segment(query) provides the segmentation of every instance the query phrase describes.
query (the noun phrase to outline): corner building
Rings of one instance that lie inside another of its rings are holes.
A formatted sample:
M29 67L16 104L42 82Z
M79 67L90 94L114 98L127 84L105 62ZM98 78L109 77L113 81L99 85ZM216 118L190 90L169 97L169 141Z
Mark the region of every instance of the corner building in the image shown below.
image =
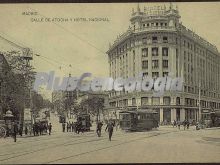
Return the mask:
M157 119L161 122L169 122L174 120L178 120L182 121L186 119L190 121L204 119L208 117L211 109L220 110L220 54L215 46L185 27L180 21L180 15L177 7L173 8L172 3L167 9L166 6L147 7L142 12L138 5L136 11L132 10L130 21L130 25L127 31L116 39L107 52L109 65L109 76L115 79L119 77L125 78L138 76L141 72L145 76L149 76L153 78L164 77L169 74L172 78L177 77L182 77L184 81L182 92L170 91L166 91L163 96L157 97L153 97L153 91L147 92L138 92L128 93L123 91L119 92L113 91L109 93L109 101L110 107L108 108L109 112L117 113L124 108L136 110L140 108L157 110L159 115ZM199 89L200 91L200 104L201 108L199 108Z

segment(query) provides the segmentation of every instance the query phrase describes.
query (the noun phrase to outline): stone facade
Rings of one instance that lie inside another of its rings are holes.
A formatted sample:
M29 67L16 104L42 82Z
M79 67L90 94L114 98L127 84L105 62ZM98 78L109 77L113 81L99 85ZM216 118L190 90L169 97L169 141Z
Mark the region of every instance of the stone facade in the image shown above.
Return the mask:
M181 77L184 81L182 92L174 92L166 91L162 97L153 97L153 92L140 92L128 93L123 91L119 92L113 91L109 93L109 99L110 109L119 110L125 108L137 109L142 108L152 108L157 110L160 115L159 118L161 122L168 121L178 120L182 121L186 119L198 121L202 118L202 109L209 109L213 108L219 111L220 107L220 55L216 47L187 28L179 21L180 17L178 9L170 5L169 8L159 6L147 8L142 12L138 6L136 12L132 11L129 29L123 34L118 36L107 52L109 65L109 76L115 79L119 77L125 78L134 77L141 73L144 76L149 76L153 78L169 76L174 77ZM199 88L201 93L201 111L199 111Z

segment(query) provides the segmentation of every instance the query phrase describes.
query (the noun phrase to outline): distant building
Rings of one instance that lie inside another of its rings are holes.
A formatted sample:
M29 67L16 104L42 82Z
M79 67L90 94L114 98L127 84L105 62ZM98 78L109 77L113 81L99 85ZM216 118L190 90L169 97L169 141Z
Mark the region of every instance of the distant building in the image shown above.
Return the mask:
M160 115L160 122L178 120L182 121L186 119L200 121L203 110L207 109L208 111L212 108L219 110L220 106L220 54L215 46L185 27L180 21L180 17L178 9L173 7L172 4L168 8L159 6L144 8L143 12L138 5L136 12L132 10L129 29L123 34L118 36L107 52L109 65L109 76L115 79L119 77L125 78L132 77L136 77L140 72L145 76L149 76L153 78L164 77L169 74L173 77L182 77L184 81L183 92L165 92L163 96L159 97L153 97L152 92L136 92L132 93L111 91L109 97L110 111L115 112L125 108L135 110L140 108L153 109L157 110ZM201 94L201 111L199 111L199 86Z

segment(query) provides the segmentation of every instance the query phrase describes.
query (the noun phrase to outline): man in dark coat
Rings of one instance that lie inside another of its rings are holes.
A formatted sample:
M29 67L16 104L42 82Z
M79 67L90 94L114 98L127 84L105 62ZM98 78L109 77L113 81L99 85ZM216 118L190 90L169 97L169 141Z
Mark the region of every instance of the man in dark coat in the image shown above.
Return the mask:
M108 129L109 137L109 141L111 141L111 139L113 132L114 123L110 121L107 125L105 131Z
M101 135L101 131L103 124L103 123L99 121L97 124L97 128L96 132L99 138Z
M65 122L62 123L63 132L65 132Z
M12 122L12 135L14 139L14 142L16 142L16 137L18 130L18 126L16 122Z
M50 135L51 134L52 126L50 122L48 126L49 134Z

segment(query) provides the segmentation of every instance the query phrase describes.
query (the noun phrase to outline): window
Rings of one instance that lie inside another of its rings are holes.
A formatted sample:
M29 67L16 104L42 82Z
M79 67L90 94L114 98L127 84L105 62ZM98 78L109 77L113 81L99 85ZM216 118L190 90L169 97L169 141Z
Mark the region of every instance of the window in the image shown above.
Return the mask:
M152 77L155 78L159 77L159 72L152 72Z
M143 48L142 51L142 57L147 57L148 55L148 48Z
M153 36L155 37L152 37L152 43L157 43L157 37Z
M133 106L136 105L136 99L134 98L132 98L132 104Z
M162 56L168 56L168 48L167 47L163 47L162 50Z
M165 35L163 38L163 43L167 43L168 41L168 39Z
M164 68L168 68L168 60L163 60L163 65L162 63L163 67Z
M152 56L158 56L158 49L159 48L156 47L152 48Z
M141 105L148 105L148 97L142 97L141 100Z
M176 100L176 104L179 105L180 105L180 97L177 97Z
M160 23L160 26L163 26L163 23Z
M158 23L156 23L156 26L158 26Z
M166 105L170 105L170 99L171 101L170 97L163 97L163 104Z
M158 97L152 97L152 105L160 105L160 98Z
M147 27L149 27L149 23L147 23Z
M152 68L155 69L159 67L158 62L158 60L152 60Z
M149 61L145 60L143 61L142 62L142 69L147 69L148 67L148 62Z
M163 72L163 77L164 77L168 76L168 72Z
M143 75L143 77L147 77L148 76L148 72L144 72Z
M147 44L147 38L145 37L146 38L142 38L142 42L143 44Z

